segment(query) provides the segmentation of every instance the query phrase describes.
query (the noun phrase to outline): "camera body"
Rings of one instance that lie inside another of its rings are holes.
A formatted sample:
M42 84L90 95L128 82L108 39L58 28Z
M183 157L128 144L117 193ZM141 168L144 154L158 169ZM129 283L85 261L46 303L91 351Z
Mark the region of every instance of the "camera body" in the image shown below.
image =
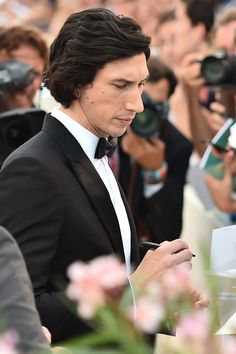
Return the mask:
M232 56L227 55L226 53L221 51L213 55L205 57L201 62L201 75L204 79L207 86L232 86L236 85L236 56L232 55Z
M162 123L167 117L169 109L169 106L167 102L155 102L150 98L146 92L143 92L142 99L144 107L144 111L136 114L135 118L131 125L132 130L138 135L145 138L148 138L155 135L160 135L161 131Z
M0 63L0 89L1 97L8 93L20 91L32 83L35 77L35 72L31 65L18 61L13 60L9 60Z

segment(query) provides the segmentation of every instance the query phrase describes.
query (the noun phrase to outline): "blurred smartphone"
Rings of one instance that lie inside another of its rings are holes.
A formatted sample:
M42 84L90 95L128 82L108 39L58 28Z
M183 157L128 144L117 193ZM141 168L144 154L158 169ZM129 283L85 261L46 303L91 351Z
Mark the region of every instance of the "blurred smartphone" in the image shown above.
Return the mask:
M216 143L214 143L210 140L204 140L203 142L213 147L220 153L225 153L229 151L230 150L225 147L221 146Z

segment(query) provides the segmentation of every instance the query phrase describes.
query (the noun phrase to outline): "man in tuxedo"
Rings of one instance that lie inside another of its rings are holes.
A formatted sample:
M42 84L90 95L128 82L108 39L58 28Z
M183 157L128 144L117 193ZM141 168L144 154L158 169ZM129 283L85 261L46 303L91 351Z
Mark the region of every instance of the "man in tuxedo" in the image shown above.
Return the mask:
M0 310L1 328L8 330L14 330L19 338L16 346L20 353L31 353L36 352L51 353L50 349L45 337L44 337L38 313L35 307L34 299L31 282L28 275L23 257L15 241L9 233L2 227L0 227L0 266L1 270L0 275L0 286L1 290L0 295Z
M186 244L180 239L165 244L155 251L148 251L143 261L139 264L138 246L134 224L127 202L108 164L108 159L105 153L111 154L110 148L115 146L112 138L122 136L134 118L136 113L143 110L141 95L148 76L147 61L150 51L149 47L150 39L142 33L140 26L130 18L116 15L107 9L90 9L70 15L51 46L49 65L44 80L47 87L60 106L46 115L42 131L19 148L6 159L0 174L0 222L9 229L16 239L24 255L33 285L38 310L42 321L52 334L52 343L83 333L89 329L78 319L65 302L64 289L68 279L66 275L68 266L75 260L87 261L102 255L115 254L125 262L129 279L132 284L144 284L152 280L157 281L166 268L184 262L190 263L192 255ZM194 292L194 303L201 305L206 304L206 299L198 292Z

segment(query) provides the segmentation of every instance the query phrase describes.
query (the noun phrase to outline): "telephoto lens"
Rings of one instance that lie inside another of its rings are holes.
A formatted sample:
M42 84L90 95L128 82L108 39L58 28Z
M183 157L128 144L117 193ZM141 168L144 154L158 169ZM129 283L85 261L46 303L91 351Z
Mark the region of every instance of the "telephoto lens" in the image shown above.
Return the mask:
M145 138L149 138L155 135L160 135L161 127L163 119L166 119L168 114L168 102L156 102L152 101L150 97L145 92L142 94L142 98L144 107L144 111L136 114L135 118L131 125L132 130L138 135Z
M208 56L204 58L201 62L201 74L205 81L205 84L209 86L222 86L220 85L229 86L236 85L236 56L229 56L224 52L219 52L214 55Z

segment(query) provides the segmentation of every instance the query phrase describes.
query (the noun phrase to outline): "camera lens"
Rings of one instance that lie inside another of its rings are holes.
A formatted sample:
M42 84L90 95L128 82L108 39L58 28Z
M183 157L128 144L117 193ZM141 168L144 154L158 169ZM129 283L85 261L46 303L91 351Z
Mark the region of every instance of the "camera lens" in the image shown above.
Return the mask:
M205 79L205 81L209 84L217 84L221 82L225 75L225 67L222 59L221 59L214 57L210 56L212 57L207 57L203 63L202 64L201 71L202 75Z
M135 118L131 126L133 131L138 135L142 137L149 137L155 135L159 130L159 122L157 118L157 111L152 109L148 107L146 107L144 111L136 114Z

